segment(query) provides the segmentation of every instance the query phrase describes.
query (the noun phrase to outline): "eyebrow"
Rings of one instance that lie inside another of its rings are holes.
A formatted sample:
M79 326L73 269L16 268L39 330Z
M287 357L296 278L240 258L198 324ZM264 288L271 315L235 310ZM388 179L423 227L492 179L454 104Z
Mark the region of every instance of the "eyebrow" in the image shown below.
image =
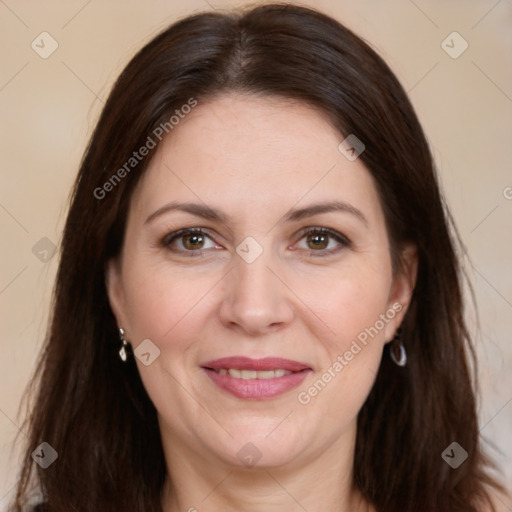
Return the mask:
M172 202L163 206L154 212L146 218L145 225L157 217L165 213L172 211L183 211L208 220L217 221L227 224L228 220L227 216L218 210L203 204L195 203L186 203Z
M337 202L331 202L311 205L306 207L289 211L284 217L284 221L295 221L318 214L327 213L336 211L350 214L354 216L366 226L368 226L368 221L364 215L359 209L348 203L339 201Z
M368 221L364 215L359 209L348 203L339 201L333 202L314 204L302 208L290 210L282 218L283 221L290 222L301 220L308 217L324 213L335 212L341 212L351 214L368 227ZM145 225L160 216L171 211L183 211L208 220L221 222L227 225L229 222L229 217L219 210L208 206L204 204L194 203L189 203L171 202L158 209L146 218Z

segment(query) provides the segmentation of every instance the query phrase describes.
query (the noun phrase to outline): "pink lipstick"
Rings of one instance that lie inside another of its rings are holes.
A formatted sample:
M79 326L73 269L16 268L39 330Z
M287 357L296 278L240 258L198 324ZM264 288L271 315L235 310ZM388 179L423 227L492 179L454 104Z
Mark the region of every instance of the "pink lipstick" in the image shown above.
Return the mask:
M284 393L298 386L312 369L307 365L293 360L271 357L260 359L253 359L241 356L235 356L212 360L201 365L214 384L225 391L239 398L258 400L275 397Z

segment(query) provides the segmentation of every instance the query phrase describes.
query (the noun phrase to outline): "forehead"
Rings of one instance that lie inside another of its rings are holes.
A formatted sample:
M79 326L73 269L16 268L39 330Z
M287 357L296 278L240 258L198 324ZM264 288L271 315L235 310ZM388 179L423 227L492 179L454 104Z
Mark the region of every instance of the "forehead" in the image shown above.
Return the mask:
M302 102L275 97L236 94L232 93L199 104L177 124L161 143L135 193L134 201L138 209L145 210L156 207L177 197L186 200L201 201L226 208L226 201L230 207L243 209L269 207L274 203L287 210L303 198L329 200L346 199L365 204L367 209L378 208L378 196L370 174L359 158L351 163L339 150L338 146L345 137L333 126L325 114Z

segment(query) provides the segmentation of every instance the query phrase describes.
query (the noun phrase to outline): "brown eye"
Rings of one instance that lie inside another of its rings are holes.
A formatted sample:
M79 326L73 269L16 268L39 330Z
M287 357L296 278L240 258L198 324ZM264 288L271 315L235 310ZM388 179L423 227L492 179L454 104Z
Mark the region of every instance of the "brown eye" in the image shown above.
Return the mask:
M197 227L192 229L183 229L168 235L161 241L162 245L173 252L192 255L201 255L204 250L218 248L210 236Z
M308 247L314 250L319 250L327 248L329 241L329 235L322 233L316 234L309 234L307 237L307 241Z
M324 228L316 227L305 230L297 246L298 248L309 251L310 255L320 256L333 254L345 248L351 247L351 241L344 235L336 231L329 228Z
M189 250L199 249L203 248L204 242L204 237L202 234L192 233L191 234L183 235L182 238L182 242L184 247Z

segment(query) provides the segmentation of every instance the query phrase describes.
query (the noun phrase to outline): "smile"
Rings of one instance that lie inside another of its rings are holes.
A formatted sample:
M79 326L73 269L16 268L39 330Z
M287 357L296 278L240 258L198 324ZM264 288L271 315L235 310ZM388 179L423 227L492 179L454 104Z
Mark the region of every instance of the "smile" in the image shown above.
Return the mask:
M240 356L236 356L207 362L201 366L213 383L221 390L242 399L261 400L275 397L283 394L298 386L312 370L305 364L287 359L277 358L252 359Z
M281 369L260 371L248 370L240 370L232 368L228 369L223 368L215 371L221 375L229 374L231 377L245 380L254 379L263 379L261 380L277 378L294 373L287 370Z

